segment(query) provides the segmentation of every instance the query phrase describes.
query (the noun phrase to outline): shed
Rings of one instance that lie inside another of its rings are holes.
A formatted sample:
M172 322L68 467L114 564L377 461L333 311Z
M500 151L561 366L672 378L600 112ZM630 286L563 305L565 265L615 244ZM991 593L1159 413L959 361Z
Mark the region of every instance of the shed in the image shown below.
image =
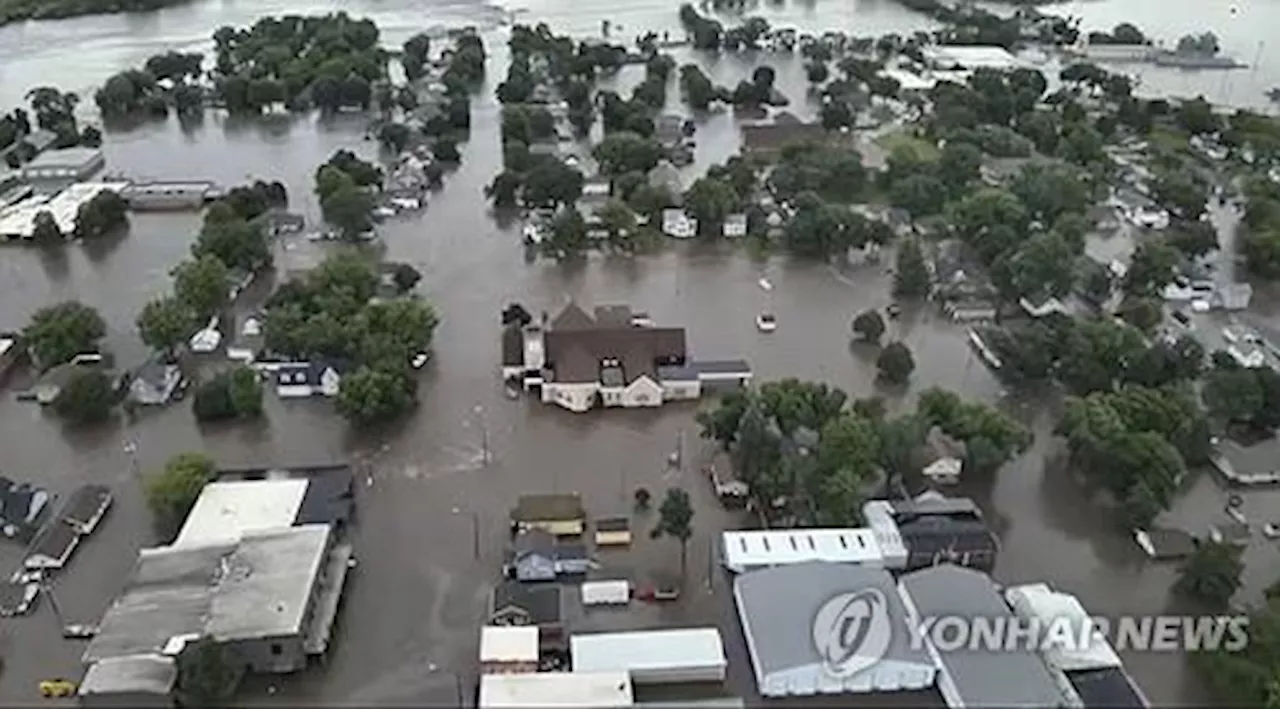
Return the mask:
M581 707L591 709L609 709L633 706L634 701L632 683L625 671L589 672L557 672L485 675L480 678L478 709L527 709L533 707Z
M572 635L570 639L572 665L575 672L623 671L628 673L635 684L658 684L708 682L722 682L725 678L727 662L719 630L714 627L694 628Z
M631 598L631 586L629 581L623 580L601 580L581 583L581 598L584 606L612 605L625 605L629 603Z
M630 521L627 517L601 518L595 521L595 542L597 546L626 546L631 544L632 540L630 528Z
M846 528L842 529L807 529L738 531L724 532L722 536L722 548L724 564L732 572L741 573L752 569L817 561L883 566L883 557L872 530L865 528Z
M535 626L485 626L481 628L480 649L480 661L483 673L536 672L538 667L540 640L539 629Z
M584 532L586 515L579 494L535 494L521 496L511 514L512 523L523 528L541 529L556 536L577 536Z

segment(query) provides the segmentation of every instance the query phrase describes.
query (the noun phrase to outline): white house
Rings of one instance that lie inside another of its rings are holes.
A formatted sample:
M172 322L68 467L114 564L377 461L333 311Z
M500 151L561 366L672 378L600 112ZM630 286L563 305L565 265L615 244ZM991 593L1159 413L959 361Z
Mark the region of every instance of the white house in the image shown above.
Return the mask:
M735 213L727 216L724 221L722 229L723 236L727 238L737 238L746 236L748 231L748 220L746 214L742 213Z
M697 220L692 218L683 209L669 208L662 211L662 229L663 233L673 238L688 239L696 236L698 227Z
M953 485L958 483L963 469L963 464L961 460L950 455L936 460L922 470L922 475L935 484L944 485Z
M334 397L340 392L341 368L334 364L323 362L294 362L280 365L273 373L277 394L282 398L302 398L316 396Z

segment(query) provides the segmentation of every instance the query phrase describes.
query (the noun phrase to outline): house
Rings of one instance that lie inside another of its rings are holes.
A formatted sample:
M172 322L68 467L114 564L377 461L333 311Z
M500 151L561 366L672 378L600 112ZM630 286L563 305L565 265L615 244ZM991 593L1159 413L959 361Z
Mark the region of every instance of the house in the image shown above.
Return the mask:
M1253 287L1247 283L1231 283L1219 286L1215 293L1215 305L1223 310L1234 311L1246 310L1249 306L1253 293Z
M595 205L602 204L609 199L611 192L611 187L609 181L603 178L591 178L584 181L579 201L586 204Z
M540 658L540 644L538 628L530 626L483 626L481 630L479 658L482 674L509 674L537 672Z
M1055 680L1042 660L1031 649L1010 647L1001 652L991 652L987 649L966 644L956 648L940 648L926 637L925 643L938 668L937 686L950 707L1053 707L1068 706ZM899 587L907 612L908 623L918 626L926 619L946 617L1004 619L998 622L1010 623L1017 620L993 580L983 572L948 564L910 572L900 578Z
M544 585L528 584L515 580L507 580L498 584L492 592L487 623L493 626L532 626L538 629L541 649L562 649L567 642L563 621L561 586L550 584Z
M141 405L163 405L169 403L182 385L183 377L181 370L175 363L167 362L158 357L153 357L130 374L128 394L131 401Z
M273 374L277 395L282 398L304 398L314 396L335 397L339 392L343 367L335 362L319 360L312 362L294 362L281 365Z
M113 495L108 487L101 485L88 484L77 488L68 498L60 512L60 519L82 535L91 535L107 512L113 501Z
M682 183L679 169L669 161L662 160L653 168L649 172L647 176L649 184L653 187L659 189L664 189L672 196L678 198L682 193Z
M943 485L953 485L958 483L963 469L963 461L965 457L965 447L963 442L952 439L935 426L928 433L926 445L930 450L932 461L922 471L922 475L934 484Z
M930 491L911 499L899 500L871 500L863 505L863 516L874 535L884 557L884 566L899 572L908 572L946 562L987 572L994 567L999 550L999 540L986 523L978 506L971 499L949 497Z
M994 301L982 298L965 298L954 300L947 300L943 306L944 313L954 322L960 323L977 322L990 322L996 319L998 311Z
M31 610L40 592L40 586L38 582L16 581L2 581L0 585L0 617L12 617L25 615Z
M584 533L586 516L580 496L573 494L534 494L520 496L516 506L510 513L513 528L516 532L531 529L541 530L556 536L579 536Z
M685 121L681 116L673 114L665 114L655 118L653 138L666 149L677 147L683 143L685 139L684 127Z
M594 524L595 528L595 543L597 547L614 546L627 546L631 544L632 538L629 519L625 517L615 517L609 518L597 519Z
M630 581L624 580L601 580L584 582L580 587L580 595L583 606L620 605L630 604L632 593Z
M18 483L0 474L0 534L7 538L25 544L31 542L43 525L49 515L53 498L45 489L35 487L27 483Z
M20 394L19 399L34 401L43 406L52 405L61 393L64 386L78 373L84 369L87 365L72 362L68 362L53 367L40 376L30 389Z
M820 123L807 123L785 119L781 116L772 123L749 124L741 126L743 153L765 155L777 153L790 144L813 142L826 143L831 141L840 134L827 131Z
M54 520L44 526L34 539L23 562L23 567L30 570L60 570L65 566L80 541L80 534L72 527Z
M1028 299L1026 296L1019 299L1019 305L1027 315L1033 318L1042 318L1052 314L1066 315L1070 314L1067 308L1057 297L1052 297L1036 299Z
M697 236L698 228L697 220L689 216L684 210L676 208L667 208L662 211L662 232L668 236L681 239L687 239Z
M143 654L178 655L190 639L207 635L229 649L249 672L287 674L306 668L311 658L323 658L329 646L331 632L351 559L351 546L337 541L329 524L312 524L246 533L237 539L187 546L167 546L141 550L124 589L103 615L97 633L83 653L82 662L91 667L99 662Z
M722 231L723 236L727 238L736 238L745 237L748 232L748 219L746 213L736 213L726 216L723 224Z
M1149 530L1134 530L1135 541L1150 558L1159 561L1176 560L1188 557L1196 550L1196 538L1183 530L1154 528Z
M45 182L67 183L81 181L93 176L104 168L105 160L101 150L85 148L68 148L64 149L45 151L21 167L22 176L25 181L34 183Z
M559 544L555 536L540 529L528 529L516 534L506 567L506 575L521 582L553 581L561 576L585 574L593 565L582 544L574 543Z
M823 694L847 696L846 705L858 705L858 701L847 695L908 692L932 687L938 672L919 636L906 621L906 610L889 571L879 568L814 561L800 564L758 569L734 577L733 598L759 693L766 698L790 698ZM874 661L847 676L839 676L828 669L828 662L814 640L814 620L826 603L843 594L860 595L882 601L885 618L895 632L868 630L868 645L880 638L880 644L865 648Z

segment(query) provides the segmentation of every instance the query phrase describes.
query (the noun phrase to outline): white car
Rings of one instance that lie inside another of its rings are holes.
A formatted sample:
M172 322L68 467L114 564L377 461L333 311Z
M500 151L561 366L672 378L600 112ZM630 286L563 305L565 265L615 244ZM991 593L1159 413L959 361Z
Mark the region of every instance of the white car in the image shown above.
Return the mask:
M756 318L756 323L757 327L760 332L769 333L774 332L777 328L777 322L775 316L770 313L761 313Z
M1272 539L1280 538L1280 526L1274 523L1267 523L1263 525L1263 533L1267 538Z

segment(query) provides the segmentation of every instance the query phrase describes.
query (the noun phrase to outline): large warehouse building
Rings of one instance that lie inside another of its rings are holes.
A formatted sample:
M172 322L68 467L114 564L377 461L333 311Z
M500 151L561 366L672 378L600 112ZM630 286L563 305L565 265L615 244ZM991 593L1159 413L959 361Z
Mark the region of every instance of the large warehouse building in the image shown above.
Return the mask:
M571 664L575 672L623 671L627 673L635 684L662 684L724 681L727 661L719 630L713 627L698 628L583 634L576 634L570 637Z

